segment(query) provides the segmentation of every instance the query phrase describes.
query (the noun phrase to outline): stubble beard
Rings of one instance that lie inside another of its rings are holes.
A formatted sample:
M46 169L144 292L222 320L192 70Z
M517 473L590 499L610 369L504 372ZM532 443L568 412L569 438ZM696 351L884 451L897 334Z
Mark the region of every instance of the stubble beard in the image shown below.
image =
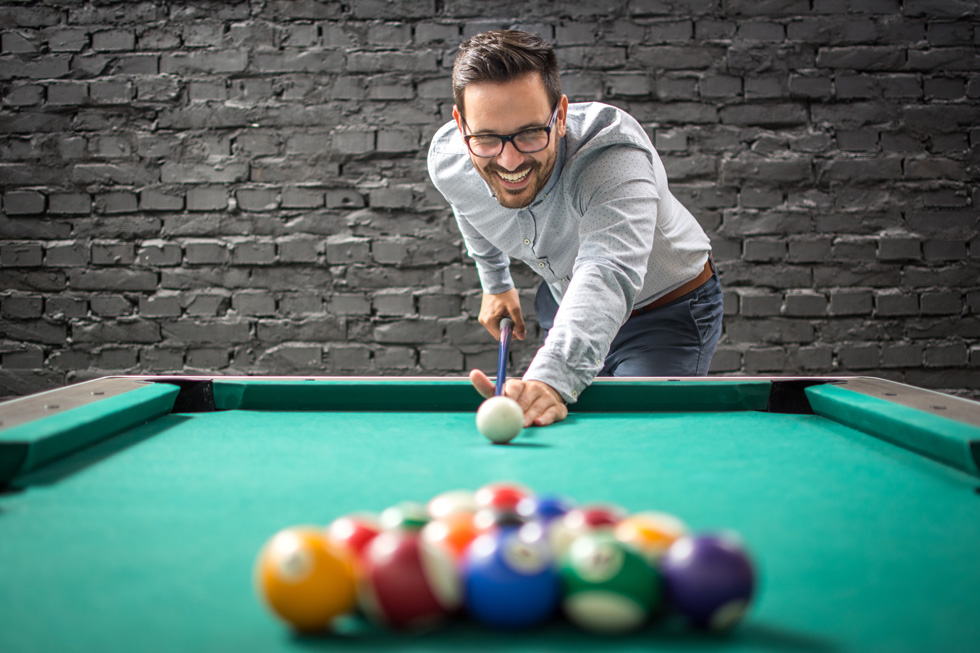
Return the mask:
M513 171L504 170L492 162L483 168L477 168L480 174L489 185L497 200L503 207L513 209L521 209L531 204L547 183L553 170L557 157L557 152L552 151L546 161L542 162L532 159L524 165ZM496 172L500 170L512 174L516 174L528 169L532 170L529 174L533 179L533 184L516 191L509 189L504 186Z

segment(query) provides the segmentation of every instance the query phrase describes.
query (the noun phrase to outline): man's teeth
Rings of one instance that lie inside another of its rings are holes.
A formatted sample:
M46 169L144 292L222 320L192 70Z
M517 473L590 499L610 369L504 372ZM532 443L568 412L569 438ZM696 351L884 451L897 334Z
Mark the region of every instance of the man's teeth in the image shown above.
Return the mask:
M503 179L508 182L512 183L516 183L522 181L529 174L530 170L526 170L522 173L516 174L510 174L500 171L499 170L497 174Z

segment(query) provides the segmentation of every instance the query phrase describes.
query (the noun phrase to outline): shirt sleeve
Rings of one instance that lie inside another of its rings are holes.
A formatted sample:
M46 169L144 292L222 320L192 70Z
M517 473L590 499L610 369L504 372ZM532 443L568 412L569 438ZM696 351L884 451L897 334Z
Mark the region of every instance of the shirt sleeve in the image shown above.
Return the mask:
M497 294L505 292L515 287L510 271L510 258L494 246L469 224L454 205L452 209L458 226L467 248L467 253L475 262L483 292L487 294Z
M581 171L570 188L576 189L573 203L582 216L579 231L579 246L570 282L561 300L554 324L523 378L543 381L556 389L568 403L573 403L601 370L614 338L631 311L635 297L642 287L654 240L660 199L652 160L647 152L629 145L605 148L588 159L577 162L576 168Z

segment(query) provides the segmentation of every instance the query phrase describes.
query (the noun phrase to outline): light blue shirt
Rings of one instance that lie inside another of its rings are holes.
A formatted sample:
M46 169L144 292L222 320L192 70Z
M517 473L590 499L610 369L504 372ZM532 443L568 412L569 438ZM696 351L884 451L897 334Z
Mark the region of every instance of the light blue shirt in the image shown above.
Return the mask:
M711 243L694 217L669 191L665 169L650 139L636 120L620 109L599 103L570 103L565 136L560 139L556 165L545 187L528 207L513 210L500 205L474 166L455 122L446 123L434 136L428 154L428 170L433 183L451 205L469 254L476 264L484 293L497 294L515 287L509 269L511 260L521 260L544 279L560 306L544 344L522 378L543 381L556 389L568 403L573 403L601 370L613 339L633 309L645 305L696 277L704 269Z

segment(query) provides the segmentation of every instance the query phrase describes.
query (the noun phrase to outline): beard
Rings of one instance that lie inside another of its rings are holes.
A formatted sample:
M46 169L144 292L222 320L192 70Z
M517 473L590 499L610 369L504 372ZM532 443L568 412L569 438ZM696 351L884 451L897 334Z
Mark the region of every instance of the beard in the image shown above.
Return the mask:
M523 208L531 204L547 183L553 170L557 157L557 151L549 151L548 158L543 162L531 159L514 171L508 171L491 162L485 167L477 169L482 178L487 182L499 203L505 208L516 209ZM512 175L522 173L530 169L526 185L518 189L507 188L503 183L497 173L502 172Z

